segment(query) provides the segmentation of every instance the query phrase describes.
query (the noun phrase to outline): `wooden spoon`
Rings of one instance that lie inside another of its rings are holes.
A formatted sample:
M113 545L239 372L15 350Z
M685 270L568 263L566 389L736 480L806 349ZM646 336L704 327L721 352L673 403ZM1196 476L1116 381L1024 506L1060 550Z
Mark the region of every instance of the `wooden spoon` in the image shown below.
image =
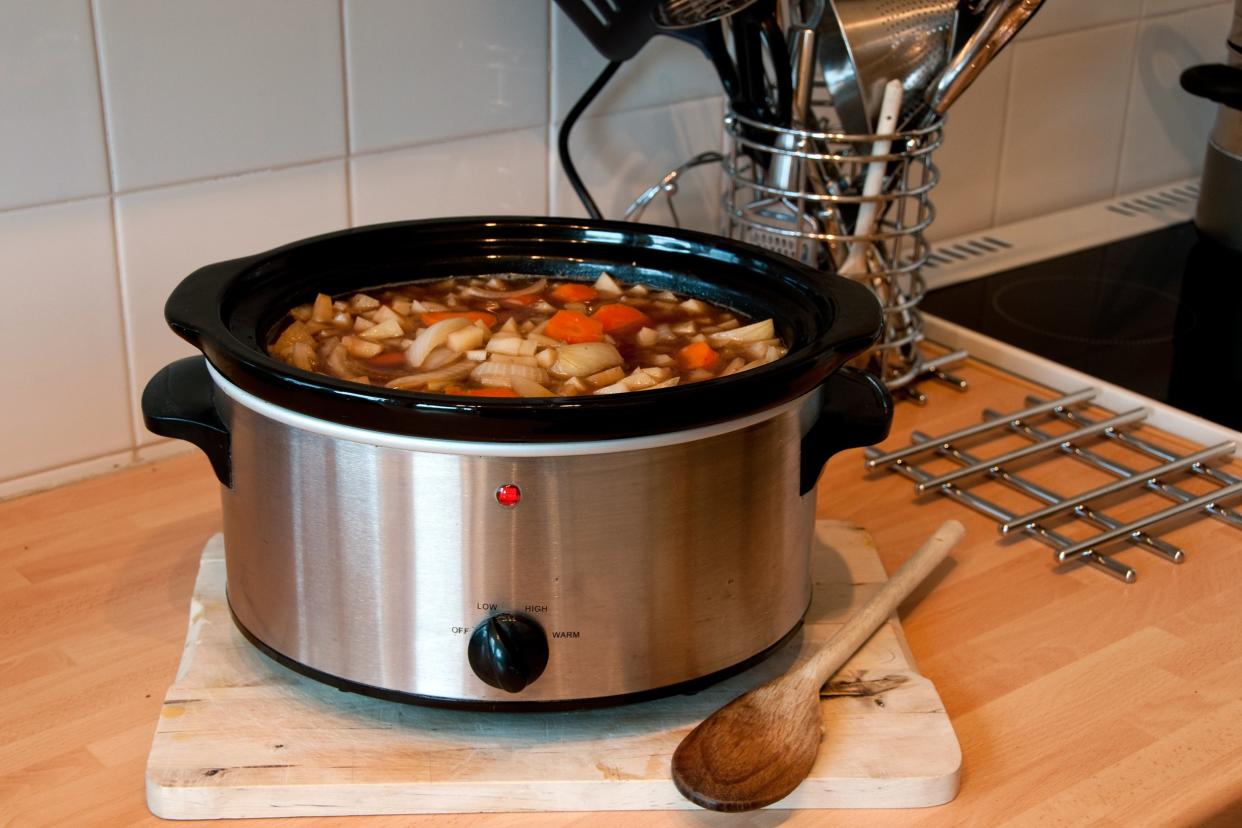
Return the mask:
M815 762L823 733L819 693L825 682L862 646L918 584L934 569L964 534L964 527L956 519L945 522L853 617L817 652L795 669L744 694L710 716L683 739L672 757L672 779L685 798L709 810L732 812L757 809L785 798L806 778Z

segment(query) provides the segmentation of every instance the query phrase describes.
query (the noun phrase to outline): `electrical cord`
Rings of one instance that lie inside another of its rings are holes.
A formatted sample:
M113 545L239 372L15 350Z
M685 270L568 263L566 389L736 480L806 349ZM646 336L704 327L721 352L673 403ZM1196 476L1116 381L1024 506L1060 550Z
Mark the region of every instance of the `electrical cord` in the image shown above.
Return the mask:
M569 133L580 116L614 75L621 65L621 61L611 61L575 104L562 123L558 135L558 152L563 169L580 201L592 219L603 219L602 214L583 183L574 166L569 151Z

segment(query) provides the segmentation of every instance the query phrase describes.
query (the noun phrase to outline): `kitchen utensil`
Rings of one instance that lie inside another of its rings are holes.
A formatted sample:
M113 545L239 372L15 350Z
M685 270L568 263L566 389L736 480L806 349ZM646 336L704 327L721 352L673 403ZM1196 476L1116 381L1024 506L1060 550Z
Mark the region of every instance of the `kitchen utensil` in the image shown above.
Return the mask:
M748 6L757 0L556 0L557 4L600 53L610 61L624 61L633 57L654 35L662 33L676 36L680 32L720 20Z
M740 100L734 101L734 109L748 117L773 125L784 126L790 122L792 103L792 83L789 46L783 31L777 26L774 0L760 0L730 16L730 22L734 35L736 61L741 87Z
M841 275L854 276L867 273L867 253L872 243L866 238L872 234L879 210L875 199L879 196L883 185L891 148L891 136L895 132L903 97L903 88L900 80L892 80L885 86L883 99L875 131L877 138L872 145L870 154L873 159L867 166L862 193L863 200L860 204L853 234L857 239L850 244L848 257L837 272Z
M807 562L818 472L833 451L882 439L892 408L882 385L864 374L836 369L878 335L881 314L867 289L717 236L638 224L541 217L482 217L409 222L352 229L201 269L180 283L165 307L169 324L207 356L174 363L152 378L142 399L147 424L155 433L193 441L208 453L220 478L232 609L240 627L260 645L324 681L404 699L489 706L596 703L674 689L733 670L766 652L797 626L808 602ZM341 296L381 284L458 275L555 274L592 280L605 270L620 279L699 296L755 318L771 318L791 349L783 359L728 377L661 390L582 398L461 398L372 387L302 372L267 356L263 346L288 309L322 292ZM498 500L498 490L517 486L519 502Z
M820 711L820 689L931 572L965 533L963 525L954 520L946 521L850 619L820 650L793 670L741 696L698 725L677 748L672 759L672 777L680 793L704 808L720 811L754 810L785 798L807 777L818 755L820 742L825 736Z
M778 134L776 150L771 163L771 180L774 187L787 190L798 184L801 169L794 155L800 147L805 148L808 143L804 133L815 128L811 103L817 66L816 45L817 30L824 6L824 0L816 0L814 7L804 20L800 19L790 27L787 37L790 45L791 65L791 106L790 123L778 125L788 127L791 131Z
M903 85L905 105L898 120L903 123L917 107L926 88L931 85L946 62L957 6L956 0L828 0L828 8L822 19L818 41L820 66L835 110L846 133L861 136L873 135L885 85L890 79L899 79Z
M925 103L923 110L915 119L926 125L943 116L948 109L1039 9L1044 0L998 0L987 6L982 20L960 51L953 55L933 85L929 86L924 93Z
M1242 168L1242 0L1237 0L1230 36L1227 41L1228 63L1191 67L1181 74L1181 85L1186 91L1219 104L1213 129L1210 135L1200 183L1200 190L1194 223L1205 236L1235 251L1242 252Z

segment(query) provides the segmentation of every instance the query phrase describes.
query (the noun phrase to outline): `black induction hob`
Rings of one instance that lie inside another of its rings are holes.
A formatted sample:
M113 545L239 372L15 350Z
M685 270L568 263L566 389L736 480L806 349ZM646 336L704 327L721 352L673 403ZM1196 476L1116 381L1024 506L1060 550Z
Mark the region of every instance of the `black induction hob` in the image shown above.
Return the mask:
M1234 429L1242 430L1242 257L1201 238L1189 222L930 291L920 305L923 310L967 328Z

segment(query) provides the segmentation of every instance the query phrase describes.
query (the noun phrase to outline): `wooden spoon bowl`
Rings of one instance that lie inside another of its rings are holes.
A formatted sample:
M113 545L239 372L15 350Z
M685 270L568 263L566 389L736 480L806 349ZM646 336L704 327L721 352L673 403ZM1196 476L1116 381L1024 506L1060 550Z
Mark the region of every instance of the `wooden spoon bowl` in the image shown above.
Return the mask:
M819 692L828 679L864 644L906 597L933 570L965 533L962 524L952 519L941 526L857 613L818 651L794 669L733 700L701 723L679 745L672 758L672 778L679 791L689 800L707 809L729 812L753 810L785 798L808 776L817 758L823 733Z

